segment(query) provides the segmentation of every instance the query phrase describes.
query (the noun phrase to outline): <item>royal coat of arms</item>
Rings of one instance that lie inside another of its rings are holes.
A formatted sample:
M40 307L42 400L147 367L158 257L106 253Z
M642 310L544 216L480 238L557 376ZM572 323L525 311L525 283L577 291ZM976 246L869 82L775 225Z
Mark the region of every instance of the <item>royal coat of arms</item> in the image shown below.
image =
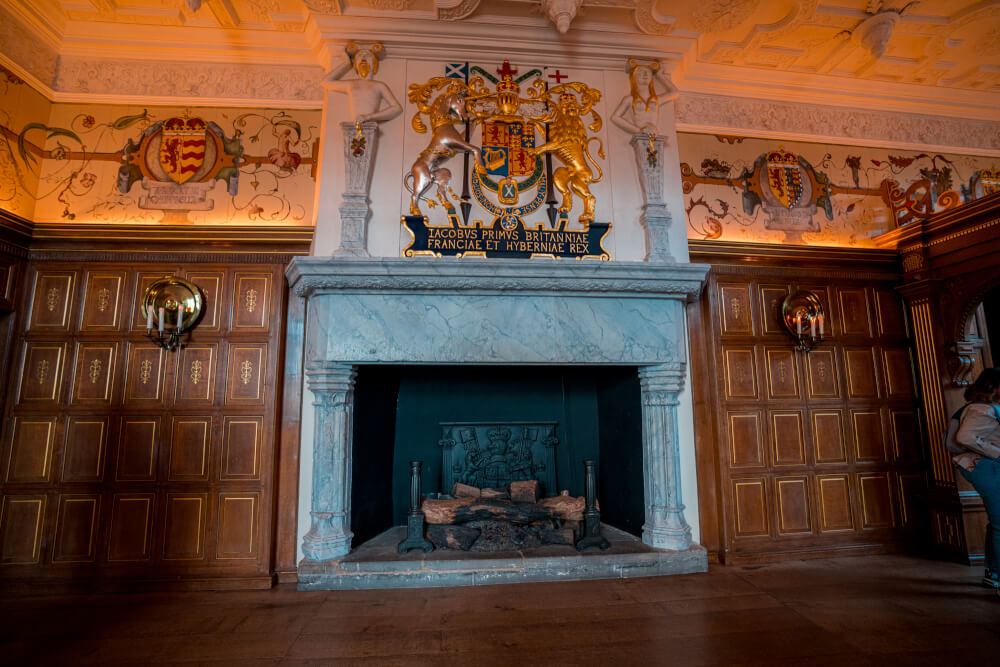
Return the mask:
M587 133L600 130L602 121L593 107L600 99L600 92L578 81L548 87L537 68L522 74L506 60L493 76L477 66L466 71L477 75L467 81L437 76L422 84L411 84L409 98L419 108L411 125L419 134L428 130L420 114L428 116L432 130L430 142L418 157L403 182L412 195L409 215L403 217L403 224L415 237L403 255L471 255L517 257L543 256L611 259L600 244L612 225L594 222L596 199L589 187L604 176L589 149L591 142L598 142L598 157L605 157L600 138ZM455 193L452 170L443 165L459 153L466 154L461 195ZM432 225L419 208L423 202L430 209L442 204L448 224ZM524 219L549 203L549 225L528 222ZM490 221L468 219L473 201L493 217ZM569 215L575 200L583 205L576 230L571 227ZM522 95L522 83L532 80ZM465 123L465 136L456 126ZM478 129L478 142L470 139ZM455 203L462 208L461 221Z

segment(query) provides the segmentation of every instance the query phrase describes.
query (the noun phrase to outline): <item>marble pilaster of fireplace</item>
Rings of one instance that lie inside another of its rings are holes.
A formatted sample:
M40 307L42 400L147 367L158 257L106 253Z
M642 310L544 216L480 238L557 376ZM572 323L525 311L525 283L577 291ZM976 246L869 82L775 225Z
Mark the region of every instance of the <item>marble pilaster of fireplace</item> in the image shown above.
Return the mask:
M678 395L683 388L686 365L681 361L640 368L639 374L641 391L642 414L643 460L646 517L643 529L643 541L653 547L674 550L687 549L691 544L691 530L684 517L684 506L681 502L681 485L677 420Z
M446 258L432 260L299 257L286 270L291 289L308 300L305 367L308 387L316 404L311 526L302 543L306 561L330 561L346 555L350 551L351 425L354 367L361 364L393 364L618 365L639 367L642 395L645 510L644 542L659 549L683 550L691 546L691 531L684 519L678 458L677 399L685 377L685 303L698 295L708 267L703 265L547 260L494 260Z
M350 529L352 474L352 440L355 370L351 365L334 362L315 362L306 369L306 383L314 397L315 415L314 463L312 479L311 526L303 539L303 552L309 560L326 561L345 555L349 552L353 535Z

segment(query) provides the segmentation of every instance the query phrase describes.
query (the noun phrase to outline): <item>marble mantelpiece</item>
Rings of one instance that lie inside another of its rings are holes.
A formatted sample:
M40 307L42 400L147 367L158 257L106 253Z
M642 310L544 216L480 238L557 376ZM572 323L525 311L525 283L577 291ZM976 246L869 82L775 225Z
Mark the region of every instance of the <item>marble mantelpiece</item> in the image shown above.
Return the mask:
M694 547L681 500L678 455L677 404L686 374L685 303L697 296L709 267L703 265L553 260L486 260L477 258L383 259L299 257L286 272L292 291L307 300L305 376L315 404L312 483L311 526L303 539L304 565L343 559L351 550L351 459L353 444L353 390L358 364L626 365L638 367L642 400L645 521L642 540L652 548L689 553Z

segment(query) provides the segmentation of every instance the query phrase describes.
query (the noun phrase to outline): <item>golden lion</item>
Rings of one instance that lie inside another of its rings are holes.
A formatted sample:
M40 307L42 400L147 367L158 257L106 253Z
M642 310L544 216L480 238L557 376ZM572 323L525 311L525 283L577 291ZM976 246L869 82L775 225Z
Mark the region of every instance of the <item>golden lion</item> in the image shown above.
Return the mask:
M552 152L564 165L555 170L552 177L553 185L563 198L559 211L567 213L572 209L572 198L574 193L583 200L584 210L578 221L586 227L594 220L596 200L588 185L601 181L604 173L589 152L589 142L597 140L599 147L598 155L604 159L603 145L599 137L587 137L587 128L594 132L599 131L602 123L601 118L591 107L600 99L600 92L578 82L572 82L550 88L544 96L550 111L531 120L549 124L548 141L542 145L525 151L534 156ZM586 128L582 117L590 113L595 120ZM598 173L596 179L586 159L594 165ZM573 91L580 93L580 102ZM552 102L556 95L558 102Z

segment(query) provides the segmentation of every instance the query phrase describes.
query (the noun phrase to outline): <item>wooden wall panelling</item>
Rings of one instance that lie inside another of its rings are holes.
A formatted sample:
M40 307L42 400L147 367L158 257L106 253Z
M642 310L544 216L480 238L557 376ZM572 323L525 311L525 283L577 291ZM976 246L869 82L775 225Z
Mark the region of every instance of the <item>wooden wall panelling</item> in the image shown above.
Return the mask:
M34 564L39 563L47 498L45 494L29 495L13 495L4 495L0 509L0 564Z
M96 332L119 331L123 318L122 304L127 300L126 272L122 270L113 271L89 270L85 272L85 282L80 332Z
M65 333L69 331L74 312L75 295L78 272L71 270L35 270L33 277L33 288L29 308L28 331L42 331L51 333L60 332Z
M186 268L160 263L69 262L33 262L24 292L33 300L18 329L14 389L6 404L13 416L2 440L3 496L0 518L0 563L19 564L18 577L64 580L85 570L112 588L132 579L208 578L218 583L230 578L238 586L269 586L274 540L275 479L280 474L297 482L298 439L282 452L287 461L276 471L275 447L284 345L285 284L282 264L195 264ZM167 352L148 342L139 305L143 291L153 281L167 275L185 275L205 291L206 314L183 349ZM282 495L286 555L285 576L295 576L297 489ZM0 580L15 572L0 568Z
M5 480L9 482L29 483L34 482L44 483L50 480L57 428L57 418L37 415L18 415L13 418L10 430Z
M906 320L894 287L900 281L895 259L876 254L870 265L864 253L846 252L850 260L828 259L840 251L823 250L823 264L808 259L813 249L797 249L795 261L762 257L745 260L743 247L729 254L693 253L692 260L713 263L699 311L708 323L700 336L692 335L692 384L705 377L704 409L695 408L697 447L704 447L703 432L716 452L722 558L727 562L753 562L778 558L839 553L842 549L880 551L903 543L902 529L917 523L904 517L922 499L920 440L923 436L915 397ZM795 351L794 342L777 315L784 296L802 288L817 293L826 311L825 339L808 352Z
M279 583L293 583L297 581L298 542L296 529L298 522L298 497L299 461L304 355L305 299L294 295L284 283L280 294L287 295L283 373L278 374L282 395L279 449L275 479L277 486L273 533L275 537L275 571ZM702 544L717 556L719 548L717 528L706 533L703 527ZM702 467L699 463L699 489L711 494L712 488L702 484ZM699 303L689 305L689 310L701 308ZM707 470L715 471L714 460ZM706 521L713 526L716 516ZM693 384L693 392L698 393L698 385ZM694 408L698 412L698 400Z

